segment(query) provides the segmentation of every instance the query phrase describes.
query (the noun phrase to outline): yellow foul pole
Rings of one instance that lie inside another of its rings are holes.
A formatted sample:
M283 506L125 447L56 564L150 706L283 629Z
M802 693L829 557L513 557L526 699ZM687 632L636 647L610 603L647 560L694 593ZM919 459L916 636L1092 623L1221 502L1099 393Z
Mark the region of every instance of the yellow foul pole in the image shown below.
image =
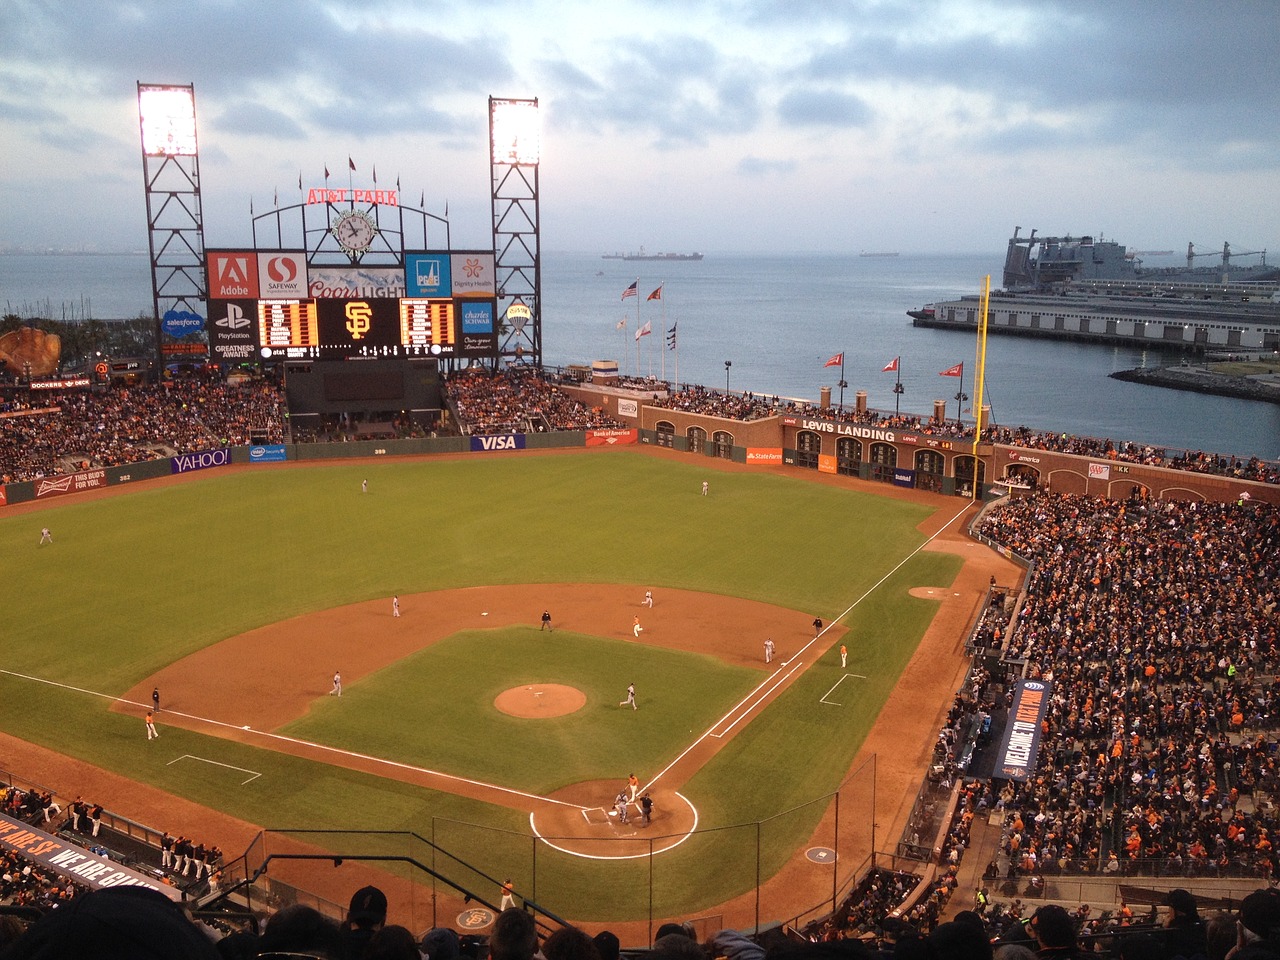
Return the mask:
M976 366L977 370L973 410L975 417L975 434L972 448L974 471L972 490L972 498L977 499L979 492L979 458L978 453L982 432L985 426L982 413L985 381L986 344L990 287L990 275L986 275L983 282L980 300L980 305L976 352Z

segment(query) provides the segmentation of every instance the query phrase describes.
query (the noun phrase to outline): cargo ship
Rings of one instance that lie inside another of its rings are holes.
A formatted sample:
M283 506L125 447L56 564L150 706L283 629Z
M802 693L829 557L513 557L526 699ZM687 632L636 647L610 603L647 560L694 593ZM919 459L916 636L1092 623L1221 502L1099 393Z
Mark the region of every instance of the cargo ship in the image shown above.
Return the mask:
M684 253L672 252L647 253L642 245L638 252L604 254L601 259L614 259L626 261L700 261L704 258L702 252L690 252Z

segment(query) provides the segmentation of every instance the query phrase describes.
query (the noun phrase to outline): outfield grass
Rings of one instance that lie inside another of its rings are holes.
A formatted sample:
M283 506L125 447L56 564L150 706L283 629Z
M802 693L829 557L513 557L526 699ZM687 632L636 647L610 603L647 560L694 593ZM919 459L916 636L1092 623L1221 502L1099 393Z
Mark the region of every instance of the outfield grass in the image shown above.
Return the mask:
M771 602L833 619L919 546L925 507L794 478L745 472L714 473L710 497L697 495L706 470L629 450L585 455L423 460L257 469L162 487L141 485L110 498L8 517L0 527L0 553L22 582L7 598L2 668L109 695L121 693L168 663L228 636L285 618L378 597L467 585L540 582L610 582L705 591ZM181 730L165 730L165 747L264 773L245 787L200 764L165 764L140 735L136 719L108 712L105 699L0 674L0 724L5 730L265 826L425 830L435 821L459 819L527 833L527 819L518 813ZM864 675L856 701L834 712L816 701L835 680L833 663L817 664L684 788L709 823L735 823L787 809L834 790L933 614L935 604L907 596L910 586L950 584L960 564L954 556L916 554L850 614L852 654ZM472 762L449 744L514 737L507 757L488 751L478 766L541 788L626 771L645 750L668 756L671 740L639 745L592 721L591 708L555 732L523 733L514 721L488 715L495 691L513 684L500 656L479 675L470 667L477 648L506 643L508 666L527 664L521 631L456 637L358 684L370 710L334 712L323 702L295 730L309 738L409 757L427 732L446 765ZM665 856L660 901L676 912L750 888L755 878L719 868L755 841L754 832L730 831ZM646 907L643 886L616 882L619 868L545 855L539 859L539 881L568 903L550 905L581 919L634 916ZM672 691L690 711L716 716L747 680L721 664L694 664L696 678ZM571 638L600 655L634 655L657 682L690 668L676 652L606 648L611 640ZM808 834L820 809L774 831L764 857L775 866ZM584 661L572 681L593 697L618 698ZM572 759L573 770L533 758L546 749ZM53 529L54 546L36 547L41 525Z

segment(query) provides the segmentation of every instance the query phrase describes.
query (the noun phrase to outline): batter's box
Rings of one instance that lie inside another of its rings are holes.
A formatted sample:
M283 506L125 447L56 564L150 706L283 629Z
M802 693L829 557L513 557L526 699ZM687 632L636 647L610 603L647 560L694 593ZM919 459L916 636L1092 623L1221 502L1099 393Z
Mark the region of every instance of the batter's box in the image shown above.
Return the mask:
M588 824L601 825L606 825L610 823L609 811L602 807L594 808L582 808L580 811Z

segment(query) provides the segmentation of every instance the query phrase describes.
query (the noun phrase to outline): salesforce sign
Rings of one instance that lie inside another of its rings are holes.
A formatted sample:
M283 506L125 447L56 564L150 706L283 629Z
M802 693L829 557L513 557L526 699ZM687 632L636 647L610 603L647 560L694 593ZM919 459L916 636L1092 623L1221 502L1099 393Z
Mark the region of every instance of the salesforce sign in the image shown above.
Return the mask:
M231 462L231 456L229 448L211 451L199 452L179 455L171 458L171 474L177 474L227 465Z
M162 316L161 329L166 335L175 338L180 338L187 335L203 331L205 327L205 319L192 312L183 310L170 309Z

